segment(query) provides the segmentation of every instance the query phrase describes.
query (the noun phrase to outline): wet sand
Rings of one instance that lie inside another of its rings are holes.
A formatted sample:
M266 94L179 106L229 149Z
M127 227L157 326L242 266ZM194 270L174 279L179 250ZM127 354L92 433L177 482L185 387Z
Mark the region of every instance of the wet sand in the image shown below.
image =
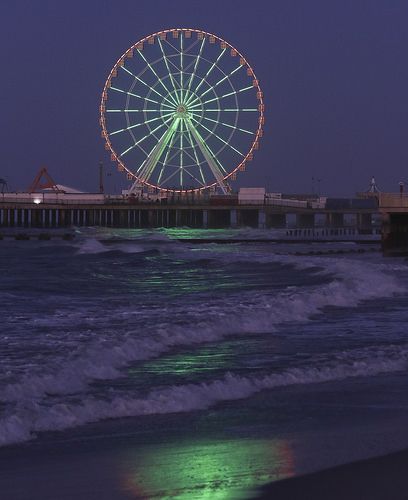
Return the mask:
M169 476L156 484L154 474L142 488L141 475L149 464L132 466L133 461L128 455L126 461L120 450L123 446L101 446L97 443L72 442L70 446L40 448L27 446L4 449L0 454L0 498L7 500L72 500L127 500L143 498L163 498L162 494L183 498L209 498L216 493L224 498L251 498L281 500L408 500L408 450L339 466L313 473L273 482L255 491L250 488L223 490L221 482L210 481L197 487L189 483L188 478L179 484L176 477ZM156 465L166 459L164 446L154 458ZM203 481L202 459L196 473ZM166 468L155 472L166 477ZM194 468L189 456L191 473L194 477ZM231 476L226 480L230 487Z
M329 500L408 500L408 450L398 452L384 456L356 462L305 475L274 482L260 489L258 495L253 498L262 499L285 500Z

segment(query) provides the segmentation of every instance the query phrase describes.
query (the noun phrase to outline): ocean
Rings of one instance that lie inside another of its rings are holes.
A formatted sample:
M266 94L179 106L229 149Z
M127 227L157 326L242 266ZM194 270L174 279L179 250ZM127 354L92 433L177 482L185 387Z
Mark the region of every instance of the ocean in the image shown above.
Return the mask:
M383 258L376 245L347 243L285 244L262 242L271 232L254 230L193 230L189 229L123 230L89 228L78 230L73 241L0 241L0 488L8 493L5 498L151 498L222 499L249 498L261 484L408 447L408 382L406 377L408 362L408 268L405 260ZM240 243L188 243L182 238L251 239Z

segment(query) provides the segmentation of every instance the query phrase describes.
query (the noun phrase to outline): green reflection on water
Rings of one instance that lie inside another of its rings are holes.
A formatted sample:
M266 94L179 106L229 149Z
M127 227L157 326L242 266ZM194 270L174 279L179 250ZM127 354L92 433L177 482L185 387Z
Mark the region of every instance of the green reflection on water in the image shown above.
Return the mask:
M238 231L233 229L202 229L188 228L185 227L181 228L162 228L161 231L167 236L171 239L183 239L216 238L227 238L232 237L237 235Z
M195 374L217 370L221 370L231 366L231 358L235 353L225 345L222 352L214 352L214 349L208 348L197 349L194 353L189 353L173 354L162 357L156 360L150 360L142 364L128 370L129 376L136 376L140 374L148 375L159 374L182 376L186 374Z
M209 499L222 500L247 498L250 491L263 484L292 475L292 459L289 447L285 442L276 440L240 439L203 442L186 442L178 444L165 444L138 450L134 455L127 458L126 477L124 487L137 498L147 498Z

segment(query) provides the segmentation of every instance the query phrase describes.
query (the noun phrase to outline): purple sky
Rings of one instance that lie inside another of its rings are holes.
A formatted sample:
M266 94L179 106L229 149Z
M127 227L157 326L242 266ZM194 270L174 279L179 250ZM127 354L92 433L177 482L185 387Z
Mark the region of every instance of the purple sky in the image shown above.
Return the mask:
M310 192L320 178L321 191L333 196L352 195L355 191L367 189L373 174L382 190L397 190L400 179L408 182L408 2L404 0L261 0L257 2L224 1L146 0L3 0L0 19L1 101L0 124L2 152L0 176L5 178L13 190L27 188L40 166L46 165L57 182L90 191L98 190L98 162L102 159L105 165L108 189L118 189L127 185L122 176L113 168L103 147L98 120L100 93L107 75L115 61L129 46L150 33L173 27L191 27L213 32L233 44L245 55L257 74L265 96L266 112L265 134L259 151L247 171L241 174L234 186L267 186L270 191Z

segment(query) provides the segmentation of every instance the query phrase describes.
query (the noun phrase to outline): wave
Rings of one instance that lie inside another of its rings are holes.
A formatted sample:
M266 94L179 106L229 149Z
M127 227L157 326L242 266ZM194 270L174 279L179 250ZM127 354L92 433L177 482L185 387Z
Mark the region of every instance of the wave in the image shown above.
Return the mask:
M129 244L121 243L116 243L112 242L109 244L103 243L103 240L99 240L94 238L88 238L77 245L78 250L77 253L79 255L99 254L104 253L110 253L114 251L117 251L125 253L142 253L148 251L152 246L147 247L143 245L139 244L133 242Z
M0 401L18 403L25 400L39 400L49 395L68 394L84 391L93 380L113 379L123 376L123 370L129 363L151 359L177 346L189 346L218 340L231 335L242 335L272 332L281 324L289 321L302 323L312 316L322 312L326 306L354 307L364 300L390 296L404 290L392 275L377 271L374 266L347 260L326 260L324 271L337 276L331 282L311 289L290 288L276 295L252 292L223 299L221 303L216 299L190 304L187 308L184 303L170 303L163 307L159 319L155 308L145 306L142 311L120 307L117 311L97 311L91 327L100 329L94 341L84 346L82 338L73 353L63 358L57 357L46 366L41 366L41 373L29 372L5 386L0 390ZM74 314L58 316L56 324L60 326L66 322L66 326L75 329L82 321L89 325L89 310ZM127 331L120 327L109 332L104 329L105 324L126 325ZM316 265L315 259L311 259L309 265Z
M335 360L322 365L292 368L281 372L258 376L242 376L228 372L223 378L199 384L174 385L153 390L144 397L114 396L110 400L87 396L79 403L70 402L58 403L52 405L39 403L34 401L27 405L20 406L17 413L0 420L0 445L7 445L32 439L37 432L61 430L107 419L202 410L221 402L247 398L261 391L288 386L338 381L353 377L372 376L406 370L408 365L408 345L399 346L380 348L371 348L340 352Z

